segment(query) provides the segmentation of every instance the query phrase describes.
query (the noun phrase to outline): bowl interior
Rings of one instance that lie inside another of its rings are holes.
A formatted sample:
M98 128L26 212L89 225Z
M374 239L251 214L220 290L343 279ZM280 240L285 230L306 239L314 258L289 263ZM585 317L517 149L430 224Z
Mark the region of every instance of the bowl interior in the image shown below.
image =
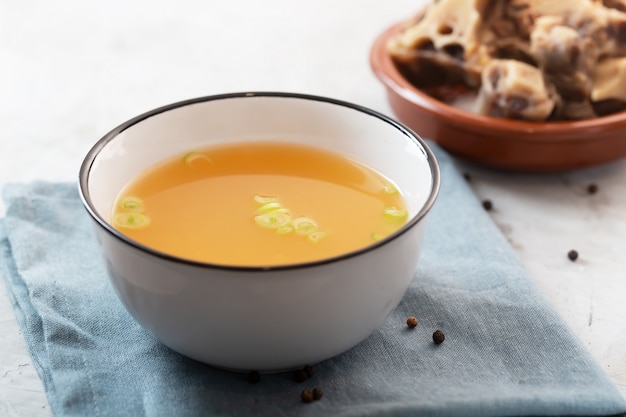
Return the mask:
M122 188L133 178L152 165L171 156L215 144L264 141L282 141L312 146L336 152L365 164L392 180L399 188L405 197L411 219L424 213L427 202L433 199L437 166L426 144L409 130L383 115L351 104L317 97L275 93L245 93L202 98L174 104L141 115L112 131L96 144L86 159L81 170L81 186L87 202L102 224L107 225L114 200Z

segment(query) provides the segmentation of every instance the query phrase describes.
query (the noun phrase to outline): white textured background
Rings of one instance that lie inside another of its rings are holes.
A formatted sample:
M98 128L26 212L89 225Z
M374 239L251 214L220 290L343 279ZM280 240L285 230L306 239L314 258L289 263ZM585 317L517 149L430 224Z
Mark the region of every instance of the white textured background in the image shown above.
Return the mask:
M291 0L167 1L127 0L89 1L0 0L0 183L35 180L75 181L82 158L94 142L115 126L144 111L182 99L218 93L255 90L275 90L317 94L351 101L390 114L383 89L369 69L368 52L375 37L388 26L413 14L423 0L320 0L313 2ZM467 165L462 168L472 174L472 185L479 197L492 199L496 209L491 214L543 291L626 397L626 192L626 161L575 173L545 176L519 175L490 171ZM0 416L46 416L50 414L43 389L29 357L6 294L4 285L0 285ZM569 249L578 249L581 258L574 264L565 258ZM598 194L589 197L584 190L590 182L600 186Z

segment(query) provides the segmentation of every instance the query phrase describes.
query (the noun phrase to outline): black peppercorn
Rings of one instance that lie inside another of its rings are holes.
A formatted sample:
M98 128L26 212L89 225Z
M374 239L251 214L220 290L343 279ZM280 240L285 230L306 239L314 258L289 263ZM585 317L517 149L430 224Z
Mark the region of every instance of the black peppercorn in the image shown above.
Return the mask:
M259 382L260 380L260 376L259 372L255 371L251 371L248 375L248 382L252 384L255 384Z
M469 182L470 180L471 182L471 175L469 173L465 172L464 174L463 172L463 176L465 180Z
M314 370L313 366L309 365L306 365L303 369L306 374L307 377L310 377L314 375Z
M485 210L489 211L493 209L493 203L491 202L492 201L487 199L482 201L482 205Z
M297 369L294 374L296 382L300 383L307 379L307 375L304 369Z
M406 323L409 328L415 328L418 324L418 320L413 316L411 316L407 318Z
M308 389L305 389L301 391L300 395L301 401L305 403L309 403L313 401L314 397L313 398L313 393L312 391Z
M578 252L575 250L570 250L567 255L570 261L576 261L578 257Z
M593 194L597 193L597 192L599 188L597 184L593 183L587 186L587 190L588 194Z
M312 391L313 397L314 400L318 400L322 398L323 394L323 390L319 387L315 387Z
M433 340L435 344L441 344L445 340L445 336L443 332L440 330L436 330L433 334Z

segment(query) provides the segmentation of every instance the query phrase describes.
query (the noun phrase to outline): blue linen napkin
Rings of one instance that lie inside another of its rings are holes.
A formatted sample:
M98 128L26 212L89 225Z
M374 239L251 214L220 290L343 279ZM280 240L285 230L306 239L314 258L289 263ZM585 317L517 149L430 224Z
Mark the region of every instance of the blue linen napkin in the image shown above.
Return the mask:
M42 378L53 415L62 416L463 416L610 415L626 412L624 399L532 283L507 242L484 211L448 156L433 144L441 165L442 185L440 196L430 216L420 267L399 307L368 339L346 353L315 365L315 375L298 384L291 373L261 376L259 384L247 383L247 376L215 369L184 357L161 345L131 318L115 296L97 250L88 216L79 201L76 184L40 182L8 185L3 192L8 211L0 224L0 268L37 370ZM306 405L300 401L300 390L317 386L325 391L322 399ZM434 329L444 330L446 340L438 346L431 341ZM420 320L415 329L406 328L406 317L413 315Z

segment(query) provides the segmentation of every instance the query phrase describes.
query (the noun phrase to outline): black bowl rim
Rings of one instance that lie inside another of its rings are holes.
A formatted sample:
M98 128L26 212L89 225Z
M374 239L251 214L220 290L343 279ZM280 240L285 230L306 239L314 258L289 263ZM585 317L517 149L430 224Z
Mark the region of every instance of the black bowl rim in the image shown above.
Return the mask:
M440 184L440 171L437 159L425 140L408 127L393 119L383 114L360 105L337 99L317 95L283 92L255 91L220 94L199 97L180 101L159 107L141 114L121 124L113 129L96 142L86 155L80 167L78 182L79 194L83 205L95 223L113 237L132 247L155 257L176 263L205 268L235 271L269 271L290 270L315 267L340 261L367 253L396 239L418 224L427 214L434 204L439 192ZM183 258L159 251L137 242L127 237L115 229L97 213L93 205L88 185L91 169L95 160L103 148L125 130L149 118L171 110L203 102L233 99L240 99L248 97L273 97L324 102L330 104L348 108L376 118L391 125L419 146L425 154L430 168L431 178L431 188L429 196L419 212L410 219L404 226L394 233L365 247L329 258L299 263L262 266L244 266L204 262Z

